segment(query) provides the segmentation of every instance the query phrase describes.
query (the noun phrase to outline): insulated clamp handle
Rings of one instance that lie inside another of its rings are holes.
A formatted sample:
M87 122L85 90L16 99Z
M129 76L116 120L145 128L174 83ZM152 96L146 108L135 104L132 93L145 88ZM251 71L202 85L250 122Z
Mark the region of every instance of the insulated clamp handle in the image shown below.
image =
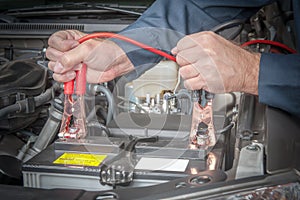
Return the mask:
M74 92L78 95L84 95L86 91L86 77L87 65L83 63L82 66L82 68L78 71L76 73L76 92Z
M64 94L71 95L73 94L74 90L74 78L73 80L66 82L64 82Z
M86 90L86 72L87 68L86 64L83 64L81 69L77 71L76 72L76 78L70 81L66 82L64 82L64 94L71 95L74 93L74 84L76 80L76 89L75 94L80 95L81 95L85 94Z

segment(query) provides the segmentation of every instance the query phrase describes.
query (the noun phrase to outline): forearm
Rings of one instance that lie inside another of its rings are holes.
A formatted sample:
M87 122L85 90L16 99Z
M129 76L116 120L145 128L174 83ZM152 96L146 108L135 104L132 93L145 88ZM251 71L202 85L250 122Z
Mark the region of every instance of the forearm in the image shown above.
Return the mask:
M245 19L251 17L258 9L273 1L271 0L254 0L250 1L246 0L212 0L208 1L198 0L188 0L184 1L180 0L157 0L138 20L120 33L121 34L142 42L159 49L169 52L177 43L180 39L186 35L207 30L209 30L219 24L234 19ZM127 54L136 69L136 73L130 78L135 78L161 60L161 57L140 49L124 42L115 40Z
M259 98L259 102L272 106L277 107L294 114L300 116L300 58L299 54L288 55L268 54L262 54L260 63L259 82L258 88Z

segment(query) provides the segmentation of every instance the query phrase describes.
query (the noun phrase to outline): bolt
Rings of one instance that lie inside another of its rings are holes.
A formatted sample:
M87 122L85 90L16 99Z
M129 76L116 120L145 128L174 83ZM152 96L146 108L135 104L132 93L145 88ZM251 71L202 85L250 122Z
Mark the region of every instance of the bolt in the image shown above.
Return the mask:
M260 151L260 149L261 149L259 145L255 144L251 143L253 144L249 144L246 148L247 150L252 151Z

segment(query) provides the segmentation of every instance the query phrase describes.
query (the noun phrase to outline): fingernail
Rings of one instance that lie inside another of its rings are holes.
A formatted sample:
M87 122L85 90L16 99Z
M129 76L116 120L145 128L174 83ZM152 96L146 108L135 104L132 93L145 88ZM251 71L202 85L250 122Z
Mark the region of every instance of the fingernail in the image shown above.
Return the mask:
M57 61L55 64L54 69L53 69L55 73L59 73L62 72L63 68L63 67L60 62Z
M72 49L78 46L80 44L77 42L78 41L74 42L71 46Z
M171 51L172 54L175 55L179 52L178 51L177 47L174 47Z

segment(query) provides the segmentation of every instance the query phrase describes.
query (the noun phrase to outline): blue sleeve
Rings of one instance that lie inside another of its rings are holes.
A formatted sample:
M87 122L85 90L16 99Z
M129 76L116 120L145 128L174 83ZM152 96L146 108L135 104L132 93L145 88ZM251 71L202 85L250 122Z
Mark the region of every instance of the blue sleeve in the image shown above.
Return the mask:
M260 63L259 82L259 86L258 90L259 94L259 101L268 105L282 109L298 116L300 116L300 55L298 54L283 55L273 54L262 54Z
M246 19L250 17L261 8L261 7L274 1L275 0L157 0L150 6L138 20L120 33L121 34L161 50L168 52L172 49L183 36L201 31L208 30L221 23L234 19ZM145 50L143 50L125 42L114 40L125 52L135 67L135 71L129 74L128 79L131 80L136 78L160 61L163 58Z

